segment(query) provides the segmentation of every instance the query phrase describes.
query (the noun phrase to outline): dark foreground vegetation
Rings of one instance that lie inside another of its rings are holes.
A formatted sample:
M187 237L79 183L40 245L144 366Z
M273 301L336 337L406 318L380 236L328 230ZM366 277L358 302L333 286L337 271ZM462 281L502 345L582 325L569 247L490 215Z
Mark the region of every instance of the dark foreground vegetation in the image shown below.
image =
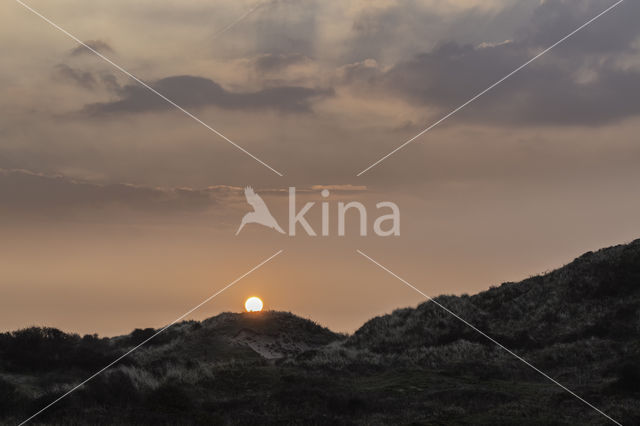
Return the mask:
M367 322L352 336L341 335L288 313L222 314L204 321L179 323L33 420L32 424L82 425L299 424L528 425L614 424L432 303L426 302L414 309L402 309ZM561 269L517 283L507 283L474 296L441 296L437 300L623 424L640 425L640 240L585 255ZM0 424L17 424L155 332L152 328L113 338L71 335L52 328L31 328L0 335Z

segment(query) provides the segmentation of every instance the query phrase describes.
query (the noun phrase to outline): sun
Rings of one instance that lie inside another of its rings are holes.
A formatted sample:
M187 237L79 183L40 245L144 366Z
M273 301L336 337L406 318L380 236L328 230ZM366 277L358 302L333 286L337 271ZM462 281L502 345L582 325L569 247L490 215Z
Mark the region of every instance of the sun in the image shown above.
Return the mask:
M263 308L263 303L261 299L257 297L251 297L246 300L245 305L245 309L249 312L258 312L262 310Z

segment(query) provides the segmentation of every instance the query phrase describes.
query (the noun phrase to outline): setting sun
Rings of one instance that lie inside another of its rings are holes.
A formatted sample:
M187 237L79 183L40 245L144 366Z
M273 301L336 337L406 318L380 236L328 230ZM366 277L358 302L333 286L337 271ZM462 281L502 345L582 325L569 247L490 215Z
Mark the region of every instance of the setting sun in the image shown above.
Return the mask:
M251 297L246 300L245 305L245 309L249 312L257 312L261 311L263 307L263 303L261 299L257 297Z

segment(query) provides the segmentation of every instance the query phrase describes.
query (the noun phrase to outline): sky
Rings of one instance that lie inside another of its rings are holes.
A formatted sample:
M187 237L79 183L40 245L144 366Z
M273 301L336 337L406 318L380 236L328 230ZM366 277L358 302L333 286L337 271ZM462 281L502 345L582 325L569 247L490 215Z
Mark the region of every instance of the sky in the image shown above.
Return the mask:
M564 265L583 252L633 240L640 235L640 143L640 100L640 50L639 3L627 0L365 174L356 176L368 166L616 2L607 0L410 0L328 1L320 0L205 1L29 0L27 4L282 174L275 173L15 2L0 3L0 44L2 51L0 114L0 330L46 325L80 333L123 334L135 328L162 327L281 249L282 253L189 316L200 320L224 311L242 311L245 298L259 295L268 309L290 311L339 331L352 332L372 317L423 302L420 296L355 252L360 249L429 295L476 293L506 281L517 281ZM307 217L315 229L320 229L322 200L328 202L331 236L282 235L253 223L234 236L244 214L251 210L244 197L243 187L252 185L284 228L288 220L287 187L297 187L298 203L316 202ZM396 202L400 212L400 236L359 236L357 218L349 216L346 237L337 236L338 202L358 201L367 207L369 231L382 211L375 208L378 201Z

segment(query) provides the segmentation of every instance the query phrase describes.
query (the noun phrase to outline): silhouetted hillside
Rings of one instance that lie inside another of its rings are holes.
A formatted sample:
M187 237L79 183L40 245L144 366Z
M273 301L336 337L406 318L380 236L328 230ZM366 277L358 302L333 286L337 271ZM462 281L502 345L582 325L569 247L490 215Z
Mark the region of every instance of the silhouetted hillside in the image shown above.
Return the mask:
M201 322L189 321L175 325L36 418L36 424L487 424L607 424L606 418L554 384L433 303L425 301L416 308L407 308L370 320L351 336L341 335L289 313L275 312L244 314L225 313ZM640 424L640 241L585 254L561 269L517 283L508 283L473 296L439 296L438 302L514 351L623 424ZM0 334L0 420L7 425L19 423L73 386L155 333L154 329L136 330L130 334L113 338L71 335L52 328L32 328Z
M565 266L548 274L533 277L518 283L507 283L473 296L439 296L436 300L472 324L512 349L535 349L592 338L625 341L640 332L640 239L630 244L587 253ZM401 352L418 348L443 345L462 339L487 345L486 339L435 304L427 301L414 309L399 309L392 314L372 319L362 326L349 340L348 345L359 348L366 348L380 353Z

